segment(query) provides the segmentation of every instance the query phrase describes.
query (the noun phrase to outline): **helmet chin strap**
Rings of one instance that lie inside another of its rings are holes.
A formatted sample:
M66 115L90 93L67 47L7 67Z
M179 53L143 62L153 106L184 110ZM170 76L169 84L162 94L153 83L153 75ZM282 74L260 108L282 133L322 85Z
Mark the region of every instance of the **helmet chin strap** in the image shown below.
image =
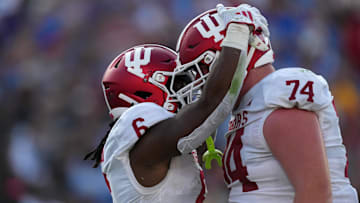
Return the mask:
M111 109L109 112L109 114L112 118L114 120L118 119L128 108L129 107L118 107Z
M115 120L121 116L128 108L129 107L116 107L112 109L111 108L108 103L107 104L109 109L109 113L111 117ZM132 105L138 104L139 103L135 100L131 98L124 94L120 93L118 96L120 100L121 99L127 102ZM105 99L106 101L107 102L107 99Z
M110 112L111 110L111 108L108 101L105 88L104 84L103 83L101 84L102 88L104 97L106 105L109 110Z

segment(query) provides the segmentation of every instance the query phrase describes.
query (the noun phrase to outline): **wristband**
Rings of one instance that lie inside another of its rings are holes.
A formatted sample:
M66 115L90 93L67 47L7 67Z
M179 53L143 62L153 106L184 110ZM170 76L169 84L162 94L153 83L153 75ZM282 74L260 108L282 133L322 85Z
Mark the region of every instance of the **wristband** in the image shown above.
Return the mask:
M248 47L249 37L250 32L249 29L248 25L244 24L234 23L230 23L227 28L226 35L220 46L222 47L225 46L234 48L246 51Z

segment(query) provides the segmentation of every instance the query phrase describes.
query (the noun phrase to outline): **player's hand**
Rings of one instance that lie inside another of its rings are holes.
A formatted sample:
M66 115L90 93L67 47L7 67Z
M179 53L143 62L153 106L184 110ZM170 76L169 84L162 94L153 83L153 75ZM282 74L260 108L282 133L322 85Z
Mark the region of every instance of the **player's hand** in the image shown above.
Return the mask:
M218 14L226 25L227 25L232 22L238 23L241 24L246 24L250 26L255 27L255 26L251 12L249 9L249 6L246 4L242 4L237 7L233 8L225 8L223 4L219 4L216 6L217 12Z
M266 19L265 17L261 15L260 11L258 9L247 4L242 4L234 8L225 8L222 4L218 4L216 8L217 8L217 10L218 14L225 24L227 25L230 23L236 23L245 24L249 25L250 31L259 31L263 32L265 36L269 36L268 24Z

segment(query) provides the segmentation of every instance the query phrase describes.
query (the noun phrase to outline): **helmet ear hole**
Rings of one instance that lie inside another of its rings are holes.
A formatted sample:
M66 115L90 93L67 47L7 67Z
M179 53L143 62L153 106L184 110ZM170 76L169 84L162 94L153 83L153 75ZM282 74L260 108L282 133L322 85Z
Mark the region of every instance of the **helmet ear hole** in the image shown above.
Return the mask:
M116 63L114 66L114 68L118 68L119 63L121 62L122 58L120 58Z
M198 42L194 44L189 44L188 47L189 49L193 49L194 48L200 44L200 42Z
M103 83L103 87L105 91L106 90L110 88L109 84L107 83Z
M137 91L133 94L135 95L142 98L142 99L146 99L152 95L152 93L143 91Z

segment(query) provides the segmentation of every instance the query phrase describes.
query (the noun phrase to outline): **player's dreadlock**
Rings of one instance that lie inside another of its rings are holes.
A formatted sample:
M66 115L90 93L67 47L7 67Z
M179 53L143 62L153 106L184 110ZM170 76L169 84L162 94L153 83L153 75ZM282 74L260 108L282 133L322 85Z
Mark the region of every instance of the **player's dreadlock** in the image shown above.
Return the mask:
M109 128L105 136L104 136L99 144L96 149L87 154L84 158L84 160L87 160L92 155L91 160L95 160L95 162L93 166L93 168L97 168L101 161L101 158L103 150L105 144L109 134L113 126L116 122L118 120L114 120L116 121L112 121L109 125Z

